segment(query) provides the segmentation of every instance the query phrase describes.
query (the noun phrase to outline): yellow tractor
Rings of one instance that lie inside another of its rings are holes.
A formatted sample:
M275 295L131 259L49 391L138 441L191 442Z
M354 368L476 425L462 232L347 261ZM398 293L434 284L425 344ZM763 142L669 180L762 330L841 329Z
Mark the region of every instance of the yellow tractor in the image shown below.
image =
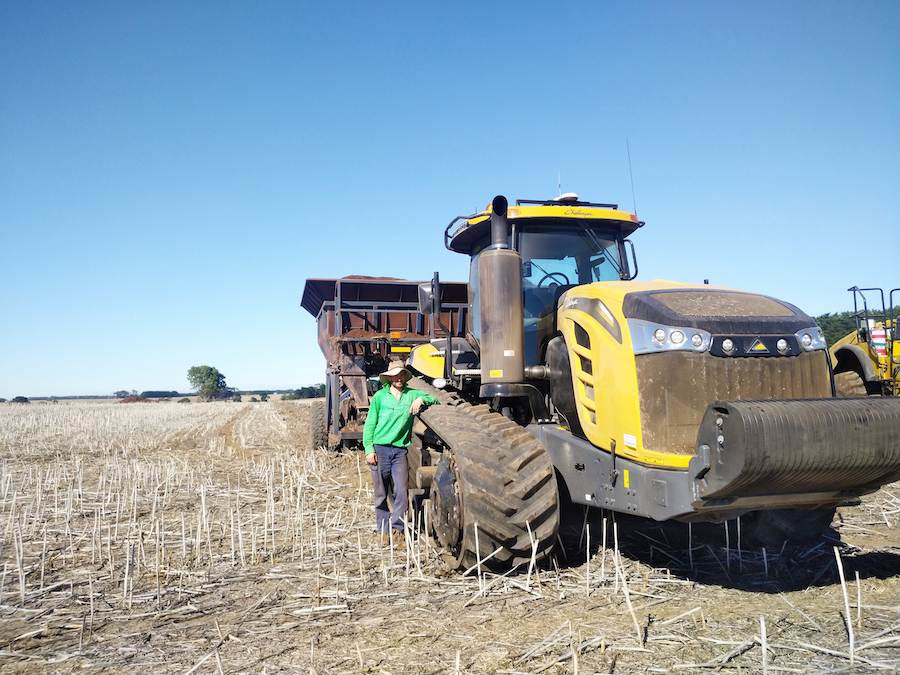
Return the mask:
M819 532L830 523L836 506L859 503L859 497L900 478L900 397L836 398L824 335L813 319L790 303L756 293L702 284L636 280L638 263L629 237L645 224L615 205L586 202L569 193L553 200L519 200L513 205L500 195L482 212L453 219L443 233L446 248L471 257L466 307L448 313L439 274L418 285L418 304L411 325L430 319L434 338L409 347L410 385L436 395L442 402L420 413L409 454L411 494L427 498L426 522L453 566L465 570L480 560L487 566L506 568L550 557L557 539L563 501L658 520L719 522L749 514L746 527L767 533L769 540ZM362 405L355 414L360 424L367 413Z
M847 290L853 293L856 329L834 344L829 351L833 369L837 396L863 396L867 395L900 396L900 336L897 331L898 310L895 304L895 293L900 299L900 287L889 291L889 301L886 306L884 291L879 288L860 288L855 286ZM866 294L870 297L877 295L876 303L871 309Z

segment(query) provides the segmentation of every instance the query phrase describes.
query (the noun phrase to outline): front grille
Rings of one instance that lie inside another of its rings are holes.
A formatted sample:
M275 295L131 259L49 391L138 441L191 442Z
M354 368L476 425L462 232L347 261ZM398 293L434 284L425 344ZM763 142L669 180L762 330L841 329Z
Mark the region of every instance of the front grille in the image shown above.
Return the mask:
M807 352L795 357L744 357L722 358L703 353L673 351L635 356L644 450L680 454L693 454L700 422L709 404L715 401L777 399L826 398L831 396L830 376L824 351Z

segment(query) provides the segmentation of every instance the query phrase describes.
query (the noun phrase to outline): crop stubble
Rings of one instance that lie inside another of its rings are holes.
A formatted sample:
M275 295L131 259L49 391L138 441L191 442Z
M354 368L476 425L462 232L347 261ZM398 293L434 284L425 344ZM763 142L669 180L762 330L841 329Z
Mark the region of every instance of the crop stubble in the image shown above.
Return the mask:
M897 672L900 668L900 602L897 483L866 499L863 506L840 510L834 537L805 546L763 551L743 545L737 526L657 525L597 511L567 509L562 536L565 546L553 567L501 576L486 574L464 577L445 568L437 551L422 536L404 548L380 549L373 532L370 480L359 453L336 454L308 446L308 408L304 401L251 404L206 403L3 405L0 444L0 514L3 571L0 588L0 670L11 673L134 672L175 673L556 672Z

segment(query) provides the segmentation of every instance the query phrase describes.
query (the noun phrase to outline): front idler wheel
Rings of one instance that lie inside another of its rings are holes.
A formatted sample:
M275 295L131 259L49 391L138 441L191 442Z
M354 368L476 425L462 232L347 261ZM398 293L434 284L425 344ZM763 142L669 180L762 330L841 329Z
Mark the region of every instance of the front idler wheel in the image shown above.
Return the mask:
M431 518L431 524L439 544L449 551L454 557L459 554L463 528L462 508L457 480L454 472L452 460L445 455L439 462L430 488Z

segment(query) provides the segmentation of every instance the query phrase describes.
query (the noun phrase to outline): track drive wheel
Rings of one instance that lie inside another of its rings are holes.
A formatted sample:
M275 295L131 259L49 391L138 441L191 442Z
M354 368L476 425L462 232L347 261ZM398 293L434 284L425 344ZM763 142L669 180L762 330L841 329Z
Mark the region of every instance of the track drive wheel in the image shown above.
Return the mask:
M309 438L311 450L326 446L328 442L327 418L327 401L324 399L312 399L309 409L310 413Z
M437 541L444 547L446 561L455 569L467 569L477 564L477 555L488 569L502 570L529 563L533 557L538 563L550 555L556 542L559 524L559 499L553 465L545 449L531 433L503 416L493 412L486 405L472 406L440 391L443 405L432 406L421 414L421 418L448 448L438 465L430 490L430 518ZM431 390L418 384L419 389Z

